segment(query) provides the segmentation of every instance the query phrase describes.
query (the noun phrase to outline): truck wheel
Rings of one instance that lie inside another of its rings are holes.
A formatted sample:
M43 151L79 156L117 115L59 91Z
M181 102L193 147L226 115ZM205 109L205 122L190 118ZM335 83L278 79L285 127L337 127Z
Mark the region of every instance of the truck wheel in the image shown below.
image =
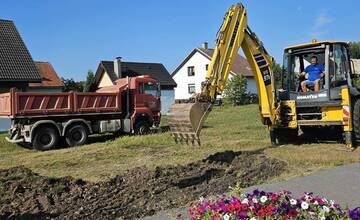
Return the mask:
M33 143L33 147L34 149L44 151L52 149L56 146L59 140L59 135L57 130L51 127L42 127L37 129L34 137L32 143Z
M66 131L65 138L67 143L70 147L75 146L83 145L87 142L88 138L88 133L86 128L82 125L77 125L73 126L69 129Z
M359 143L360 141L360 99L357 99L355 102L353 109L352 119L353 123L353 129L354 137L357 143Z
M136 123L134 130L135 134L141 135L145 135L150 133L150 126L148 122L146 121L140 121Z

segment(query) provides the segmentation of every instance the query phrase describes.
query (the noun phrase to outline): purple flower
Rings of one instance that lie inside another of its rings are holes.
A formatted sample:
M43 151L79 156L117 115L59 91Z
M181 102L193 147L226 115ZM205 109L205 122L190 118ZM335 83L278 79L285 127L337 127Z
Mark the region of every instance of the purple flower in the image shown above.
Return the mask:
M247 217L247 212L246 211L242 211L237 214L237 215L239 219L246 219Z
M253 193L255 196L259 196L260 195L260 191L257 189L256 188L253 192Z
M349 217L353 220L360 220L360 207L358 207L354 209L349 211Z

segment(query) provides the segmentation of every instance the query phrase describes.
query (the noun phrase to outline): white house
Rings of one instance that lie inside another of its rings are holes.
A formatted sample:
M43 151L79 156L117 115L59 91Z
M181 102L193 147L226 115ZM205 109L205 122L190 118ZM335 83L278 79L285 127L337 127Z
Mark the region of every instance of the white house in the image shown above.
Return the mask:
M189 99L194 92L198 94L201 90L201 84L205 79L205 78L212 56L214 50L209 48L207 43L203 43L202 47L196 48L187 56L175 70L172 74L172 76L177 85L175 89L175 100L180 101ZM247 78L247 88L248 92L255 94L257 93L256 83L252 72L250 67L246 59L239 54L235 59L232 69L229 76L230 78L236 74L241 74Z

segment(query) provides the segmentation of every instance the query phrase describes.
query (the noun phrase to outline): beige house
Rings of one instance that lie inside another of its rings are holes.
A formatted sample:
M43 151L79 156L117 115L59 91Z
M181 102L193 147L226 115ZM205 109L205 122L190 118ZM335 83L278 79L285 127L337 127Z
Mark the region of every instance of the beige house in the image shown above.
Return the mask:
M354 72L356 74L360 75L360 59L351 59L352 61Z

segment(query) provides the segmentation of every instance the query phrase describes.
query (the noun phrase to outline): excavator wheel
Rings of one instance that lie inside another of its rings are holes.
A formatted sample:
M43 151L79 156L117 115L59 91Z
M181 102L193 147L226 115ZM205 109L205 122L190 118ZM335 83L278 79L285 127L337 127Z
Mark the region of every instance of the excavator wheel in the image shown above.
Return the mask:
M355 140L357 144L357 146L360 142L360 99L357 99L355 102L354 106L353 104L353 112L352 116L353 128L353 135Z
M270 131L270 135L271 143L274 147L275 146L286 144L289 143L293 143L297 140L298 134L298 129L281 128L277 128Z

